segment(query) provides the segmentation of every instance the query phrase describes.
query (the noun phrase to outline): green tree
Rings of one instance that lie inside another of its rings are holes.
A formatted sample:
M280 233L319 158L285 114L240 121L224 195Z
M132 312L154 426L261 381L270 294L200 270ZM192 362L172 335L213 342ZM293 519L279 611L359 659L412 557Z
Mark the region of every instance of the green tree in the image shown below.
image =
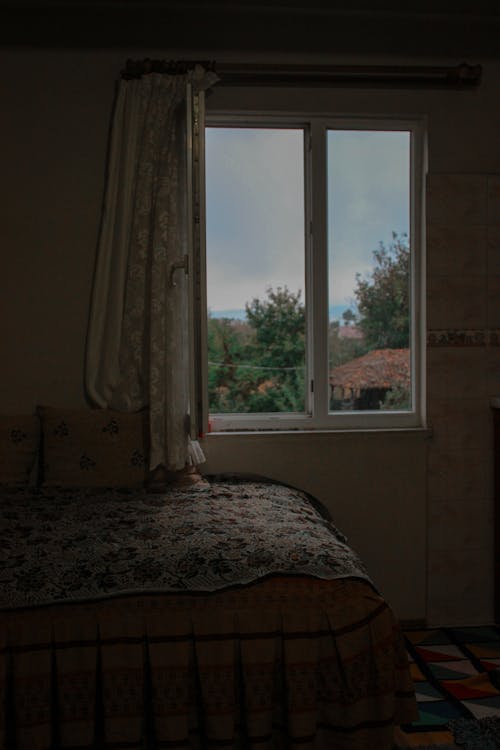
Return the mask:
M342 317L345 325L348 326L356 321L356 316L354 312L349 308L342 313Z
M401 385L396 385L388 391L380 405L380 408L387 411L394 410L408 410L411 406L411 394L408 389Z
M377 250L373 252L375 266L369 278L362 278L360 274L356 275L356 287L354 291L358 309L358 317L357 324L362 331L368 348L406 348L409 344L409 285L410 253L407 236L393 232L392 241L387 248L381 241Z
M210 411L215 413L227 413L245 411L244 406L245 401L253 391L255 387L251 373L247 368L248 362L248 352L251 340L254 336L254 332L246 323L228 318L215 318L209 314L208 321L208 394Z
M361 356L366 353L368 349L363 339L353 339L340 336L340 324L338 320L330 321L328 333L329 369L331 369Z
M267 296L265 300L254 299L246 305L246 321L208 317L209 407L212 413L242 413L300 411L304 410L305 334L305 313L300 291L294 295L286 286L266 290Z
M245 306L246 321L208 317L209 407L212 413L303 412L305 404L305 311L300 292L294 293L285 287L267 288L265 300L255 298ZM373 253L374 267L368 279L357 275L355 293L357 312L346 311L342 317L346 325L354 323L363 333L362 340L339 336L339 324L336 320L329 325L329 368L335 367L358 357L375 348L406 348L409 344L409 272L410 254L406 235L399 236L393 232L392 241L387 247L381 242ZM393 392L387 398L387 408L399 408L409 394Z
M305 383L305 310L301 298L301 292L293 293L285 286L274 289L270 287L266 290L267 297L264 301L255 298L245 306L247 321L256 334L249 348L252 360L263 368L259 374L259 386L252 396L249 410L258 412L275 411L302 411L304 407Z

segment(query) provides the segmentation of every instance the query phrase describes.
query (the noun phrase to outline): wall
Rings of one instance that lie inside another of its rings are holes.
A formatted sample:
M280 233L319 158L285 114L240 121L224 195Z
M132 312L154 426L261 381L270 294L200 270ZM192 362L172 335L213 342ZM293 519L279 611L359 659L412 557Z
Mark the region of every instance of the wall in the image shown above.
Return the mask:
M366 562L379 587L403 618L429 617L433 623L485 621L492 617L491 586L491 442L487 396L499 392L499 348L484 345L460 348L446 345L429 347L429 407L434 436L429 442L424 432L266 436L211 436L206 440L207 470L257 471L302 487L323 500ZM7 49L2 52L0 69L2 173L1 231L2 273L0 280L1 412L31 412L37 403L84 406L83 370L86 329L104 178L107 137L115 81L126 57L171 57L165 50L68 51ZM487 175L500 174L500 154L496 146L500 123L498 96L500 64L485 64L483 85L476 91L358 91L339 90L237 92L242 104L276 110L378 114L427 115L429 138L429 325L434 330L472 328L483 331L499 327L497 301L500 250L494 210L497 181ZM230 91L221 88L209 100L210 107L230 107ZM456 198L460 193L482 207L474 216ZM428 444L430 465L427 484L426 464ZM427 593L427 568L432 572ZM489 288L488 306L482 301Z
M428 185L428 399L429 418L434 429L434 437L430 445L428 481L429 533L429 601L428 616L431 621L453 622L463 617L464 601L471 610L490 614L493 585L492 422L489 397L500 392L500 176L485 174L431 174Z

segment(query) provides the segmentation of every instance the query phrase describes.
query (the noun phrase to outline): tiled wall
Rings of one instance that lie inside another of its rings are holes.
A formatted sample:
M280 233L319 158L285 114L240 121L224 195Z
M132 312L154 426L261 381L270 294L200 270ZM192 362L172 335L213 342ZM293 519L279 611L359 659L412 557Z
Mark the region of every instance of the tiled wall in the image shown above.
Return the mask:
M500 393L500 175L429 175L427 189L427 315L428 416L434 433L429 448L428 494L428 620L430 624L490 621L493 616L493 530L492 423L489 398Z

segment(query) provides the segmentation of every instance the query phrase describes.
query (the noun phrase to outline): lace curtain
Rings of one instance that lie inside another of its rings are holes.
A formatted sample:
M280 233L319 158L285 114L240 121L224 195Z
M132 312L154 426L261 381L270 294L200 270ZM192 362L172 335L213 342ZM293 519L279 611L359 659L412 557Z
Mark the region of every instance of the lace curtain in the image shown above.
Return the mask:
M186 74L173 75L153 73L138 79L120 81L113 117L106 189L89 324L86 365L86 384L89 397L99 407L133 412L148 406L150 415L150 470L162 465L173 471L204 460L201 448L190 436L189 419L190 372L188 315L189 295L186 261L190 255L189 240L189 186L187 140L189 97L203 91L216 77L199 66Z

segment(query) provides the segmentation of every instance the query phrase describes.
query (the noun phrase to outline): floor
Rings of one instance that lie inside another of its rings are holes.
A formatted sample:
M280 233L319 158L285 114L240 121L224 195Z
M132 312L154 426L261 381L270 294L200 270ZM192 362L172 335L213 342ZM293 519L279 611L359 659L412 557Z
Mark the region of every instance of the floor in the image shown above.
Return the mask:
M474 742L483 750L487 750L488 746L497 747L496 742L500 737L500 627L488 625L483 626L404 630L419 710L419 719L411 725L402 728L397 737L397 747L439 747L464 749L464 744L456 745L455 740L465 740L469 743Z

